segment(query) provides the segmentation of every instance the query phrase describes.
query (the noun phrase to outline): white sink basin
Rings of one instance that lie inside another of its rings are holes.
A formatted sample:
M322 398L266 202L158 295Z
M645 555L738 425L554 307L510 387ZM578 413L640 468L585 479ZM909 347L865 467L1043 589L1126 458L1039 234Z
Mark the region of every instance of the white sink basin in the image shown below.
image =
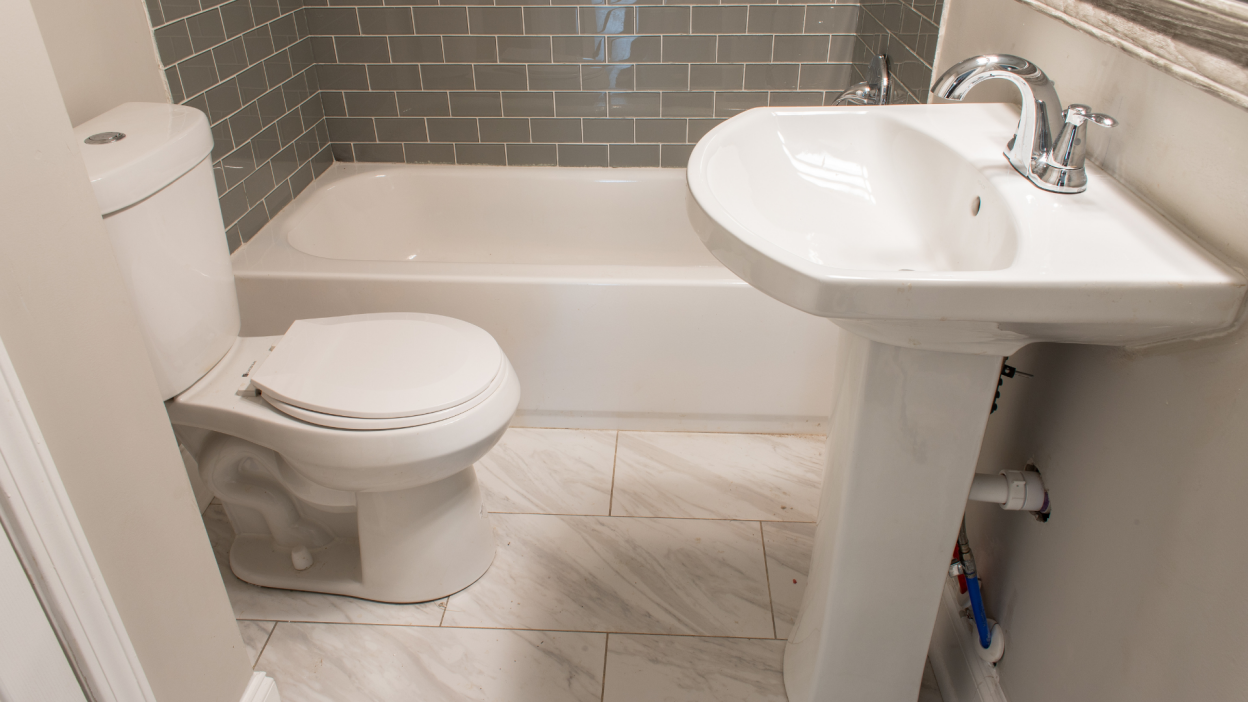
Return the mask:
M789 305L830 319L850 332L841 336L819 514L807 589L785 653L785 683L790 702L893 702L916 699L940 596L1002 367L1002 357L1035 340L1118 345L1141 344L1215 332L1233 324L1244 296L1246 282L1091 165L1087 191L1074 195L1042 191L1011 168L1001 152L1018 124L1015 112L1003 105L961 104L858 108L759 108L717 126L696 146L689 163L690 214L709 251L744 280Z
M1112 179L1090 164L1088 191L1074 195L1043 192L1018 175L1001 154L1017 123L1017 113L1003 104L963 104L836 108L760 108L745 113L715 128L694 149L688 168L689 189L698 206L689 208L704 242L719 260L753 286L796 308L828 318L873 340L919 348L1008 355L1027 343L1040 340L1119 345L1140 344L1212 331L1232 324L1244 293L1244 280L1177 231Z

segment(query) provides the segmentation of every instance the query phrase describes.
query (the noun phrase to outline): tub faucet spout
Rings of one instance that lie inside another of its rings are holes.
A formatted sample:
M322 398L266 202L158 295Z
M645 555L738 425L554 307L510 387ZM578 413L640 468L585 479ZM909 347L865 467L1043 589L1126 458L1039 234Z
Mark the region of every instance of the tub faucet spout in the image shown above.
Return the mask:
M1086 124L1090 122L1105 127L1115 126L1116 122L1106 115L1092 114L1087 106L1073 105L1064 112L1053 83L1041 69L1027 60L1017 56L1001 54L979 56L967 59L948 69L934 84L931 91L939 97L959 101L976 85L987 80L1000 79L1008 80L1018 88L1022 96L1022 108L1016 133L1007 145L1005 155L1010 164L1022 175L1044 190L1061 193L1077 193L1086 189L1087 177L1084 169Z

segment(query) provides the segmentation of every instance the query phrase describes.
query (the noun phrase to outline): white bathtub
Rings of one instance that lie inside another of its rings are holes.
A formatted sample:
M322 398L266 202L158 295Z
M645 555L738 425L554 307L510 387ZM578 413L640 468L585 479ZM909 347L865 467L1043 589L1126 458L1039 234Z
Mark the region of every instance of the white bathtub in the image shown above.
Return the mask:
M280 335L296 319L384 311L422 311L457 317L485 328L498 340L516 369L524 392L515 426L721 431L823 432L829 410L836 326L783 305L748 286L709 255L688 222L683 169L598 169L352 164L337 163L233 256L245 335Z

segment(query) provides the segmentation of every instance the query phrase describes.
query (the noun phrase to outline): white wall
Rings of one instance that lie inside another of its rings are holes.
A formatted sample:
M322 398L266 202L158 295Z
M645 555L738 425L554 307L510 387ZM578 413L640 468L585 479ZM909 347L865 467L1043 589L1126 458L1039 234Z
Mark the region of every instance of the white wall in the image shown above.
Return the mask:
M171 702L237 702L249 680L250 666L157 389L135 317L122 282L29 0L0 1L0 90L5 97L0 126L8 137L0 177L0 332L104 578L158 700Z
M1035 460L1051 489L1054 517L1046 524L986 505L973 505L968 514L969 532L986 582L987 607L1008 631L1006 656L998 667L1009 702L1240 700L1248 689L1248 520L1242 517L1248 493L1248 341L1241 330L1223 339L1170 345L1142 351L1044 344L1024 349L1009 362L1037 375L1005 381L1000 411L990 421L979 470L985 473ZM1199 240L1243 270L1248 253L1248 112L1201 92L1074 29L1010 0L950 0L936 70L976 54L1003 52L1028 57L1055 79L1062 101L1086 103L1121 120L1122 127L1090 136L1095 159Z
M143 0L31 0L53 70L57 78L71 123L75 126L122 103L131 101L169 102L168 89L160 66Z

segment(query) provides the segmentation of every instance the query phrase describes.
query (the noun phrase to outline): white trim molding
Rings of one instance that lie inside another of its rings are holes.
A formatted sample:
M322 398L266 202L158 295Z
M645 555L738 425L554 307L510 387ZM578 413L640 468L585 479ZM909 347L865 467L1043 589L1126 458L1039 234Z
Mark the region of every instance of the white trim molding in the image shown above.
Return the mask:
M157 702L86 539L5 348L0 341L0 519L86 695L93 702Z
M981 658L974 648L979 645L973 622L962 615L964 607L959 602L956 581L951 578L946 582L929 649L929 658L944 702L1007 702L995 667Z
M274 680L262 671L255 671L252 676L240 702L280 702L280 696Z

